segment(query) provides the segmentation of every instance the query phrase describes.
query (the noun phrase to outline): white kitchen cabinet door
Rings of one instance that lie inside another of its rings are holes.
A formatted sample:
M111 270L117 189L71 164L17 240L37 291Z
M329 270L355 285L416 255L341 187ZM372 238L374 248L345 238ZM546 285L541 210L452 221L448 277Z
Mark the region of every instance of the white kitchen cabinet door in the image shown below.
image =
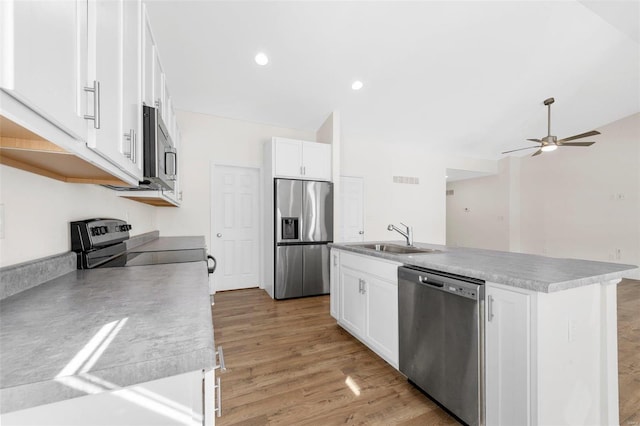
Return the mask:
M312 179L330 181L331 179L331 145L322 143L308 142L302 141L302 157L303 177L307 179Z
M398 301L397 284L391 283L369 275L363 276L364 283L363 288L366 299L366 310L367 314L366 323L366 332L365 337L369 345L381 356L391 363L394 367L398 368L398 350L399 346L398 341L399 337L398 324Z
M485 287L486 313L485 327L486 379L486 425L531 425L530 400L531 381L530 376L530 344L531 334L530 319L531 311L529 295L492 286L488 283Z
M364 338L366 315L365 317L366 300L362 292L362 282L361 273L342 266L340 269L340 314L340 320L342 325L349 329L349 331L357 337Z
M274 138L274 163L275 161L274 175L278 177L289 177L298 178L302 177L302 146L300 141L282 138Z
M89 59L88 76L90 81L94 81L94 92L90 97L93 105L92 113L97 119L89 123L88 146L136 179L142 180L142 171L128 158L130 147L130 129L123 127L124 84L124 43L138 43L139 40L125 40L125 14L130 12L129 6L125 9L124 0L93 0L88 2L88 17L89 39L88 45ZM139 0L127 0L139 4Z
M340 251L335 249L331 249L330 264L330 312L331 316L337 319L339 318L338 314L339 310L339 291L340 269Z
M0 5L2 20L2 71L0 75L0 86L40 115L75 137L83 144L87 137L87 122L84 118L86 96L82 88L87 83L86 56L87 36L86 1L69 0L57 1L23 1L1 0ZM13 25L5 25L9 21Z
M142 53L143 58L142 69L142 100L144 105L152 107L155 105L154 96L154 70L155 62L154 41L149 21L146 10L146 5L143 5L143 30Z
M164 73L161 65L158 51L157 46L154 45L153 72L153 103L151 106L159 108L160 115L163 116L164 105L163 104L165 81Z
M123 135L121 151L124 155L133 165L137 174L142 178L142 141L143 137L142 130L142 81L141 77L142 73L142 5L140 1L124 1L123 22L124 41L123 64L123 102L122 106L123 118Z

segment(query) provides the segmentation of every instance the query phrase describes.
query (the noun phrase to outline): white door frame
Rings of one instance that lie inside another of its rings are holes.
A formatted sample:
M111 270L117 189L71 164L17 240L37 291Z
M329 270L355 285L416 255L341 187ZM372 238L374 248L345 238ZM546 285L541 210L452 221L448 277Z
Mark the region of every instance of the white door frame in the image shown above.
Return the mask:
M233 167L257 170L259 175L258 190L258 205L260 209L258 222L258 227L259 263L258 275L259 283L259 288L264 289L264 239L263 235L264 229L263 225L264 219L264 186L262 183L264 178L262 166L247 165L239 162L220 162L211 160L209 170L209 214L210 218L209 225L209 237L212 251L214 236L214 211L213 207L214 193L214 169L217 167ZM209 276L209 290L210 294L214 294L215 290L213 286L213 277Z

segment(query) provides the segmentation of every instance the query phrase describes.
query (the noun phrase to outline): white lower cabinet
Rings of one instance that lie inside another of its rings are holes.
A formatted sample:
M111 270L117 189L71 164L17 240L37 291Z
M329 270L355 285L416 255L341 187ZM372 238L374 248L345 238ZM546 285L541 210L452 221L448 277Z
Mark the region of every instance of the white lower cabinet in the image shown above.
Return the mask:
M107 391L18 411L2 414L1 419L3 425L63 425L67 426L94 425L112 426L117 425L180 425L199 426L204 424L212 426L216 423L212 405L214 401L213 371L205 372L199 370L192 372L118 389L114 384L115 390ZM84 390L100 389L106 382L97 378L92 382L87 379L78 378L77 382L69 381L68 386L77 386L85 381Z
M371 349L395 368L398 369L398 309L397 286L397 268L400 264L376 258L354 254L332 249L332 263L338 261L337 272L331 274L332 295L335 287L337 296L331 299L331 312L337 311L339 324Z
M531 375L531 293L510 290L487 283L485 287L486 313L485 317L486 413L486 425L531 425L531 390L532 386Z

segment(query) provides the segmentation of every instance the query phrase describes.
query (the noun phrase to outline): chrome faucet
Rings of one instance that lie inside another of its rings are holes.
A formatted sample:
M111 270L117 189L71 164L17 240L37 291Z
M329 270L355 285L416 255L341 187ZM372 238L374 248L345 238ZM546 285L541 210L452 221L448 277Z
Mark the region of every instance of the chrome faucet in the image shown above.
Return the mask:
M404 237L406 238L407 242L407 246L413 246L413 228L403 223L401 223L406 229L406 231L404 231L392 224L389 224L387 229L390 231L395 231L399 233Z

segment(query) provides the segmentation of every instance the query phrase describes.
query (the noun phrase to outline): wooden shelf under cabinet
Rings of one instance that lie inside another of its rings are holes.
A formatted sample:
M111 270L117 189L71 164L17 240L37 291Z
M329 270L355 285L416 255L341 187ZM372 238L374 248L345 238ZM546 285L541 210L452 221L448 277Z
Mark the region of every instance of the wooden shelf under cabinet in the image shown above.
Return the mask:
M114 177L100 168L84 160L35 134L0 115L0 164L16 168L68 183L81 183L104 184L122 186L129 186L128 184Z

